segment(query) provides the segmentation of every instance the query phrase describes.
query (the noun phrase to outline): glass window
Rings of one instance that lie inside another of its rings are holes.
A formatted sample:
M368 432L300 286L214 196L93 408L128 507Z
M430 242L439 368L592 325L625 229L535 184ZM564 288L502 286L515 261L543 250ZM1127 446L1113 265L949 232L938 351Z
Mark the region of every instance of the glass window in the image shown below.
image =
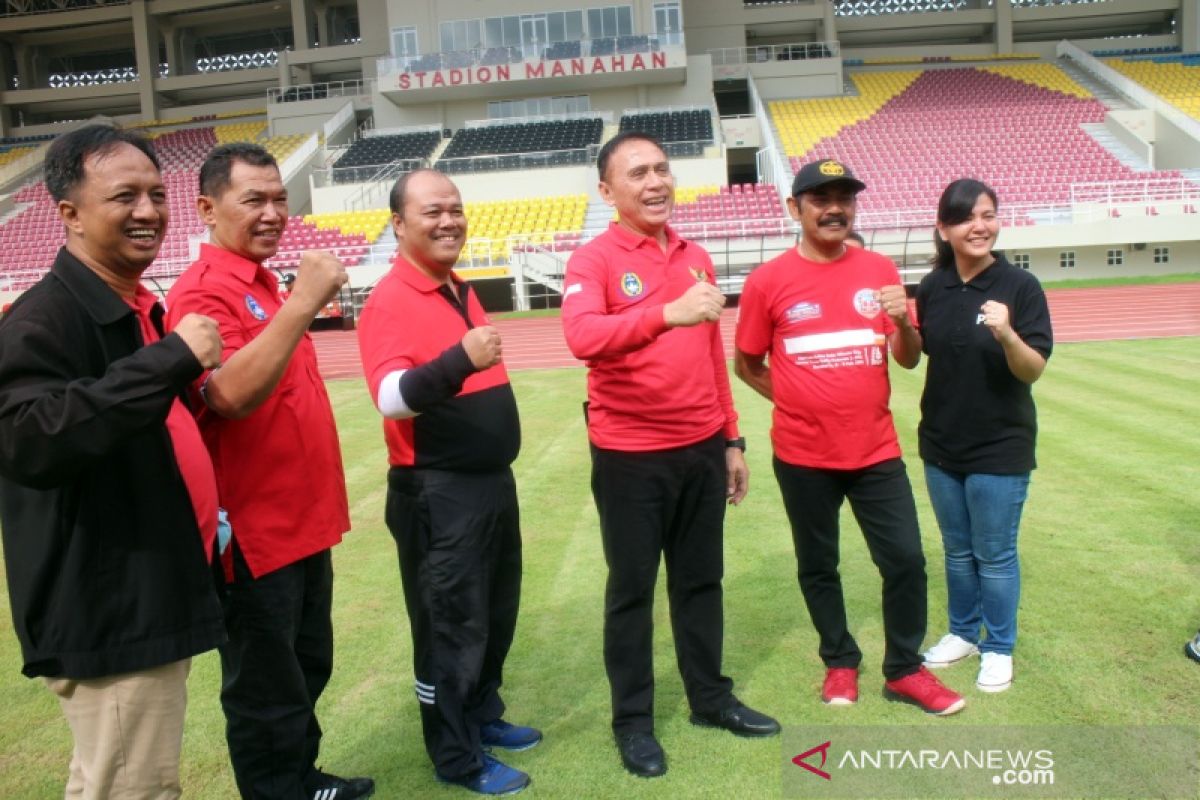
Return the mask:
M1030 268L1030 254L1015 254L1013 258L1013 265L1021 269L1026 270Z
M632 10L630 6L620 6L615 8L615 18L617 35L631 36L633 32L632 21Z
M498 17L491 17L484 20L484 41L486 47L499 47L504 45L502 19Z
M1062 251L1059 258L1061 268L1071 269L1075 267L1075 251Z
M565 14L562 12L551 12L545 15L547 23L548 37L549 42L565 41Z
M519 46L521 42L520 20L518 16L507 16L503 18L503 31L504 45L509 46Z
M583 16L583 12L581 11L571 11L565 12L564 18L565 24L565 36L567 41L576 41L584 39Z
M1170 263L1170 248L1165 246L1163 247L1155 247L1154 250L1153 263L1158 264L1166 264Z
M442 52L449 52L454 50L454 31L452 22L442 22L440 26L440 40Z
M396 57L415 56L419 54L417 43L417 33L415 27L392 28L392 55Z
M1120 249L1108 249L1106 260L1108 266L1121 266L1124 262L1124 251Z

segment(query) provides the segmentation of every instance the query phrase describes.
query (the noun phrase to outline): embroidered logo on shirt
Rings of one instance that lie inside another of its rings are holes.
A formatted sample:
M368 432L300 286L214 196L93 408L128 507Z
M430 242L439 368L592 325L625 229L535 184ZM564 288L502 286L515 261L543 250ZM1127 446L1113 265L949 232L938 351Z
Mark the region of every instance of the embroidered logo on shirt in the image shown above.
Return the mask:
M814 319L819 319L822 315L822 310L820 304L802 301L789 308L785 313L786 318L788 322L797 322Z
M689 267L688 269L691 274L698 283L706 283L708 280L708 276L704 269Z
M853 300L853 304L857 312L865 318L872 319L878 316L881 310L881 304L878 298L876 290L871 289L861 289L855 293Z
M636 297L641 295L644 289L643 285L639 277L636 273L628 272L622 276L621 283L621 289L624 294L629 297Z
M246 294L244 300L248 310L254 318L261 321L267 319L268 314L256 299L250 294Z

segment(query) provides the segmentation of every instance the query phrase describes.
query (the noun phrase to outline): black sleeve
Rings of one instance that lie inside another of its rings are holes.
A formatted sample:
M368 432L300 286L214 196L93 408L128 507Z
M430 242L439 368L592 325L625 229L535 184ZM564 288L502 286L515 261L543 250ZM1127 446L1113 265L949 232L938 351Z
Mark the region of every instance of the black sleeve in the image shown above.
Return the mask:
M26 320L13 320L0 337L0 472L17 483L39 489L58 487L124 443L126 439L152 426L163 424L177 395L203 371L199 362L179 336L174 334L112 362L99 377L88 376L70 350L70 338L64 339L64 332Z
M1027 276L1032 279L1023 284L1017 296L1017 308L1010 309L1011 323L1016 332L1027 345L1048 359L1053 350L1053 335L1047 299L1039 282L1032 276Z
M442 354L432 361L404 372L400 379L400 393L405 405L414 412L422 413L454 397L460 392L465 381L476 370L462 344L458 342L445 350Z

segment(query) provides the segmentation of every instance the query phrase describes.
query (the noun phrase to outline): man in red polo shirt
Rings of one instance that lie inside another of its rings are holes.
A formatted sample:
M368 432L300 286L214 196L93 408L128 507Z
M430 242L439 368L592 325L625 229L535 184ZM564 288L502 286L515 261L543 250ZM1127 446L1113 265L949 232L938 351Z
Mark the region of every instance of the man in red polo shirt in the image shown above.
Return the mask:
M695 724L725 729L742 736L769 736L779 732L778 722L741 704L732 693L733 681L721 674L722 630L723 521L726 502L737 505L746 494L748 476L717 322L726 298L717 290L711 258L700 246L680 238L667 223L674 203L674 182L667 157L657 141L642 132L624 132L606 143L598 157L601 196L618 210L619 218L606 232L572 254L565 274L562 315L568 347L589 366L587 418L593 458L592 485L609 572L605 600L604 660L612 691L612 726L624 766L636 776L653 777L666 773L666 758L653 732L652 606L660 556L665 557L676 653Z
M400 244L392 269L374 288L360 317L359 340L369 391L383 417L389 464L386 521L396 544L413 642L414 674L426 749L439 779L487 796L519 792L531 782L529 776L490 756L489 749L525 750L541 742L541 731L503 721L504 704L499 695L503 665L515 632L522 568L518 504L511 467L520 448L520 427L516 403L501 356L501 342L470 287L453 272L468 232L461 197L453 182L440 172L424 169L401 176L391 192L392 224Z
M330 254L314 250L303 255L289 299L281 303L276 280L262 263L275 254L288 218L287 195L274 159L261 147L244 143L217 146L201 167L198 209L212 240L167 295L170 322L190 312L204 313L218 322L224 344L222 365L197 382L199 425L216 471L221 502L233 534L222 550L226 580L226 620L230 641L221 651L223 680L221 698L227 721L227 739L237 784L243 798L342 799L369 797L375 786L369 778L343 779L316 769L321 733L314 709L332 671L332 548L349 528L348 506L336 427L307 327L347 280L342 264Z
M888 351L903 368L915 368L920 358L921 336L910 318L905 290L894 264L881 254L845 245L855 219L856 197L866 186L838 161L826 160L806 164L796 176L787 207L802 229L801 244L759 267L747 277L740 303L735 356L736 374L774 404L772 433L775 472L793 533L801 591L820 640L820 655L827 668L821 698L830 705L852 705L858 699L858 669L863 655L848 628L839 571L839 510L847 498L883 580L885 695L938 715L954 714L964 706L963 698L941 684L923 665L920 647L926 632L926 574L915 505L889 407Z

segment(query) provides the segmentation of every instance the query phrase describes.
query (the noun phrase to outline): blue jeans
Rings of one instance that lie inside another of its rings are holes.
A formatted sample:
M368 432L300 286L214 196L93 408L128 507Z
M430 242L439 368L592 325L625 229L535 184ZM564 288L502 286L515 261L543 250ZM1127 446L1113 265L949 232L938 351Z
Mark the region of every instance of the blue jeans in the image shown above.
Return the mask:
M978 643L981 651L1011 655L1016 641L1016 621L1020 590L1020 575L1017 548L1018 529L1030 479L1029 473L1006 475L951 472L925 462L925 474L928 491L941 531L944 546L950 632L972 643ZM986 638L981 641L981 627L986 630Z

